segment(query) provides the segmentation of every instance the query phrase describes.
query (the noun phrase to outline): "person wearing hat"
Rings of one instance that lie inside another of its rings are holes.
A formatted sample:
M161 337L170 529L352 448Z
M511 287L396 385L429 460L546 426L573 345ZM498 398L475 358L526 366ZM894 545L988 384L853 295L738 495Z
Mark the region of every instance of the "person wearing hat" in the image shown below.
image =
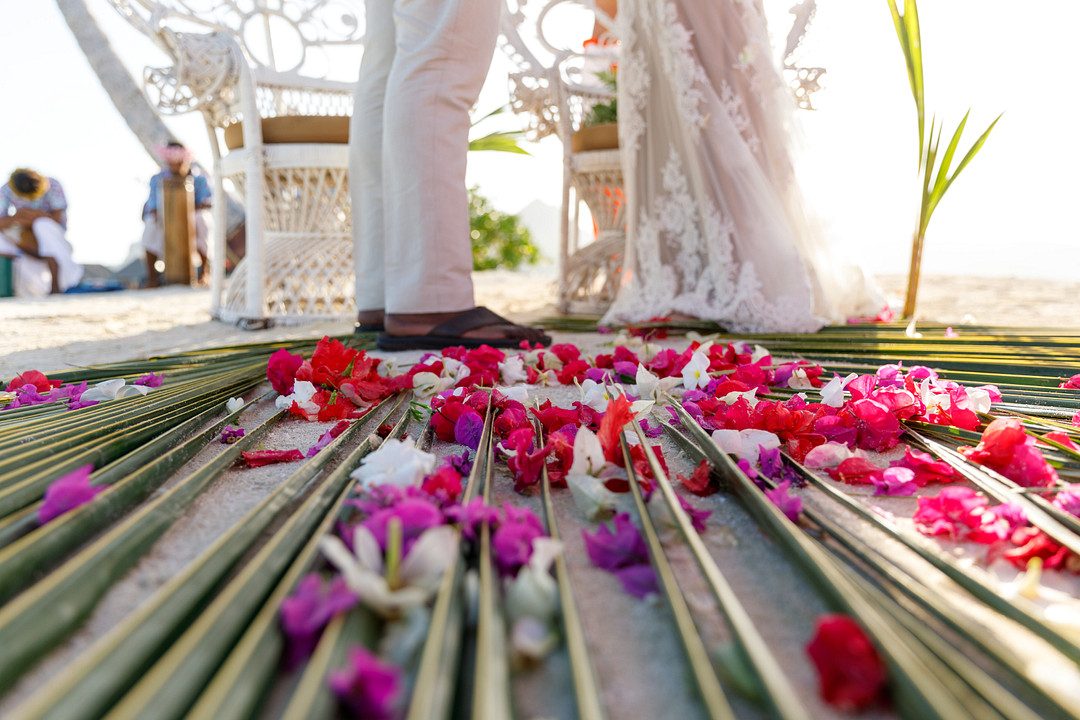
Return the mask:
M78 284L82 278L84 268L72 259L72 247L65 237L67 202L60 183L53 178L45 177L32 169L20 168L14 171L6 184L0 187L0 254L14 258L15 294L27 296L42 296L52 293L60 293Z
M149 197L143 207L142 215L145 225L141 243L145 252L148 279L147 287L158 287L158 273L154 265L164 256L164 230L160 218L162 188L165 178L191 176L194 182L196 250L201 262L201 278L208 278L207 239L209 235L212 221L211 204L212 193L206 176L192 171L193 152L178 142L170 142L154 149L165 167L151 178Z

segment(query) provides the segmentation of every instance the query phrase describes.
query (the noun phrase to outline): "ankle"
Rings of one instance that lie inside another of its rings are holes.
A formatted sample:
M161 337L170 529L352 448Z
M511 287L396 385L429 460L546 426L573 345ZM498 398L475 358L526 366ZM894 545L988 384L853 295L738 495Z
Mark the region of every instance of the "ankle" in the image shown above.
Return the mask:
M382 324L385 320L385 311L381 309L376 310L362 310L357 313L357 322L363 324Z

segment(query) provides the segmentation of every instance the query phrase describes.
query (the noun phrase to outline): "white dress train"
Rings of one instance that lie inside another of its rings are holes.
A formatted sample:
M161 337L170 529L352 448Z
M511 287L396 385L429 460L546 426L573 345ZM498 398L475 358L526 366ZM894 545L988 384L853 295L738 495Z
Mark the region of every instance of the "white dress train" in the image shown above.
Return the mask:
M618 79L620 136L628 207L626 277L605 322L632 322L676 312L715 321L733 332L813 331L852 314L875 314L884 303L858 267L831 253L816 222L805 211L791 159L793 99L773 60L760 0L620 0L617 20L622 45Z

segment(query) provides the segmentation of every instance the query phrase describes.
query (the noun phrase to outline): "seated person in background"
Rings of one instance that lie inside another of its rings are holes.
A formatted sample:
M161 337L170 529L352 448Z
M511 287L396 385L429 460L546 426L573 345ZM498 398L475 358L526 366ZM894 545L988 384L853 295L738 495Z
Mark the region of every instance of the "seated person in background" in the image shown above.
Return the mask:
M160 216L163 180L168 177L192 177L194 182L196 250L201 262L201 278L208 278L207 239L210 231L212 220L210 209L212 193L206 177L191 170L193 155L189 149L177 142L171 142L155 149L159 157L167 167L151 178L149 197L144 205L142 214L145 225L141 243L145 252L148 278L147 287L158 287L158 273L155 265L164 255L164 231Z
M14 257L15 288L18 295L39 297L52 293L60 293L78 284L83 274L83 267L72 259L72 247L65 237L67 203L61 185L54 178L47 178L30 169L15 169L7 183L0 187L0 255Z

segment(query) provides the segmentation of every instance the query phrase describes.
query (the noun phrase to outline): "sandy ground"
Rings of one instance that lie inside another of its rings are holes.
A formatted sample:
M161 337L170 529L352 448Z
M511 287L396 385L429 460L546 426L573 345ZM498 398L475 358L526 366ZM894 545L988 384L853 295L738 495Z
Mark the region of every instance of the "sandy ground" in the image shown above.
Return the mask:
M208 290L185 288L164 289L22 300L0 300L0 327L4 328L0 379L31 368L48 372L80 365L134 359L203 347L350 333L353 325L346 320L247 332L210 319ZM567 494L560 494L555 508L567 546L567 558L589 645L611 718L700 717L703 712L688 682L633 682L633 678L657 676L682 665L681 651L658 603L637 601L622 591L613 577L589 566L580 532L588 527ZM101 600L86 624L0 700L1 717L49 681L231 527L297 469L289 464L253 469L229 469ZM802 651L823 604L799 573L794 573L776 546L764 540L754 522L730 496L689 499L694 506L714 513L704 540L741 598L815 717L837 717L816 698L814 674ZM964 324L1072 327L1077 307L1071 284L998 279L924 278L919 316L953 325L962 333ZM478 302L519 320L553 315L554 275L549 269L525 273L489 272L476 275ZM566 697L552 705L551 687L565 687L566 660L558 656L542 670L514 677L514 695L525 716L571 717ZM680 583L693 609L715 619L701 628L711 643L723 643L727 634L684 546L677 542L667 546ZM311 446L328 423L281 422L264 440L268 449ZM1053 651L1040 642L1015 631L1013 645L1028 659L1048 657ZM1080 683L1076 668L1054 664L1053 676L1067 688L1062 694L1080 704L1073 691ZM665 438L664 452L673 473L690 473L692 464ZM951 583L917 563L912 573L944 594L952 591ZM594 353L607 338L597 334L557 336L555 340L573 342ZM249 430L274 411L266 400L243 415L241 424ZM214 442L169 482L178 482L224 447ZM903 277L878 279L893 307L900 305ZM495 498L539 509L538 497L515 495L505 482ZM972 621L997 635L1004 632L1000 620L972 607ZM568 407L577 393L573 388L550 388L547 393L557 405ZM901 517L911 516L910 498L893 498L885 509ZM763 717L759 710L736 701L738 717ZM914 562L909 551L888 554L899 565ZM874 533L859 523L848 521L851 532ZM420 352L399 354L401 363L418 359ZM249 401L270 386L266 384L247 395ZM883 499L866 497L861 502L886 505ZM890 713L872 712L864 717L892 717Z
M50 297L42 299L0 299L0 327L2 331L0 379L28 369L57 370L88 363L113 362L204 347L350 333L352 323L329 321L257 331L244 331L209 318L209 290L175 287L150 290ZM965 324L1029 327L1078 327L1080 301L1075 283L1029 279L928 276L922 279L918 309L919 320L954 325L959 332ZM475 274L477 302L516 319L535 319L554 314L554 272L549 267L522 272L494 271ZM901 276L883 276L876 278L892 308L900 308L907 279Z

